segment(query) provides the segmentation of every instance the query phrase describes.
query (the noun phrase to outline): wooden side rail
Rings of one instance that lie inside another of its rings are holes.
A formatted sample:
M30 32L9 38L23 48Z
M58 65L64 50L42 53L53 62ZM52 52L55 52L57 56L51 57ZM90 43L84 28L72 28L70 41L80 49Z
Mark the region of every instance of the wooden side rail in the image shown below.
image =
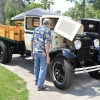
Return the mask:
M20 41L24 41L24 27L22 26L17 26L19 27L14 26L0 25L0 36L3 37L8 38L12 40Z

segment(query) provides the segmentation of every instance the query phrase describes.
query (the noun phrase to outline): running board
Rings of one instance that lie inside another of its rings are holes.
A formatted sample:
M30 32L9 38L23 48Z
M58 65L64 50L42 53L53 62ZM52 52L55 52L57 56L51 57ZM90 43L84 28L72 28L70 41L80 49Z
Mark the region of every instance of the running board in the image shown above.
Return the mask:
M86 72L99 71L100 73L100 65L95 65L97 66L85 67L79 68L75 68L74 72L76 73L74 74L86 73Z
M19 56L22 58L33 63L34 63L34 59L30 56Z

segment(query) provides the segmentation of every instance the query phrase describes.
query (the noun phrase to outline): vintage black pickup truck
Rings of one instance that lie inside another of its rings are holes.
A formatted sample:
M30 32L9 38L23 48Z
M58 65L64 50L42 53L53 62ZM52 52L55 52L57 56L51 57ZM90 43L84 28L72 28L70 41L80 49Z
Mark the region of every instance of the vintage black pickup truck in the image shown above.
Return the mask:
M73 82L74 74L87 73L92 77L96 79L100 79L100 55L99 51L100 31L100 20L84 19L82 19L81 23L76 22L69 17L58 15L54 13L47 11L39 9L35 9L28 11L17 16L11 19L19 24L16 26L12 26L0 25L0 63L8 63L10 62L12 58L12 54L18 53L21 55L26 55L28 54L24 51L28 51L31 52L31 48L30 41L32 35L35 28L42 24L44 18L48 18L51 19L52 43L51 42L50 53L49 52L51 61L48 67L49 71L52 81L57 88L63 90L69 88ZM19 25L23 24L23 26Z

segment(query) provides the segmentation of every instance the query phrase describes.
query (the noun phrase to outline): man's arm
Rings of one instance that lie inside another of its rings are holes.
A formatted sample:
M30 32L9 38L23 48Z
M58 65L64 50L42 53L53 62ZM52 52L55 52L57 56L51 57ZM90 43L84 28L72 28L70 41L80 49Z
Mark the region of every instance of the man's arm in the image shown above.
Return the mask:
M49 52L51 40L51 31L49 30L47 31L45 31L45 45L46 53L47 61L49 64L50 61Z
M49 56L49 55L50 43L45 43L46 55L48 58Z
M49 43L45 43L46 54L47 62L49 63L50 62L49 51L50 47L50 43L48 42Z

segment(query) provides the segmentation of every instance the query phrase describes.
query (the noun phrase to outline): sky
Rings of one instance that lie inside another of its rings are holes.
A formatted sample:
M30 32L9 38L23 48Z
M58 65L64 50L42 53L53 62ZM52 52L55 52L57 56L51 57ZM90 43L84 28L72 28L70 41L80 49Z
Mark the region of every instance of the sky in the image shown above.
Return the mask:
M68 8L75 6L73 5L75 4L65 0L55 0L55 5L52 5L51 7L51 11L56 12L57 10L61 10L61 13L63 13L68 10ZM39 2L39 0L34 0L37 2Z
M68 8L75 6L73 5L75 4L65 0L55 0L55 5L53 5L51 6L51 10L55 12L55 11L60 10L61 10L61 13L63 13L68 10Z

